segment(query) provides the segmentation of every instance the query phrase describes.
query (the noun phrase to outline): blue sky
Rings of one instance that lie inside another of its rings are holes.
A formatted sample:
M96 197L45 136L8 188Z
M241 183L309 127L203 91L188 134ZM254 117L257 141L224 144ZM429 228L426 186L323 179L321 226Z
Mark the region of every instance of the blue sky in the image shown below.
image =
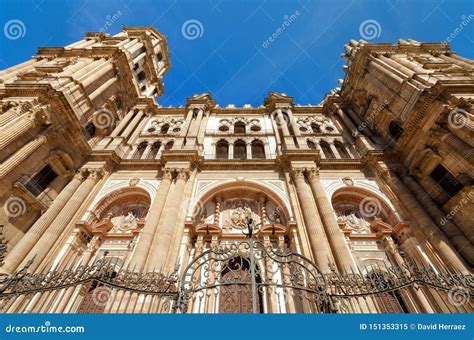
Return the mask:
M410 38L421 41L443 41L460 27L451 43L452 49L462 56L474 59L474 1L448 0L415 1L389 0L367 1L347 0L282 0L266 1L238 0L230 1L208 0L161 1L135 0L102 1L82 0L72 1L22 0L0 0L0 68L3 69L29 59L39 46L64 46L80 39L85 32L104 30L111 34L117 33L123 26L141 26L152 25L166 35L170 46L172 67L165 78L165 94L158 100L164 106L185 104L185 99L193 94L210 91L221 106L251 104L258 107L269 91L284 92L294 97L297 104L318 104L329 90L337 86L337 79L344 77L342 67L344 63L340 56L343 51L343 45L351 39L360 40L364 34L369 42L395 42L400 38ZM13 24L20 25L20 31L8 30ZM276 37L272 43L266 40L275 33ZM278 28L285 26L283 32L277 33Z

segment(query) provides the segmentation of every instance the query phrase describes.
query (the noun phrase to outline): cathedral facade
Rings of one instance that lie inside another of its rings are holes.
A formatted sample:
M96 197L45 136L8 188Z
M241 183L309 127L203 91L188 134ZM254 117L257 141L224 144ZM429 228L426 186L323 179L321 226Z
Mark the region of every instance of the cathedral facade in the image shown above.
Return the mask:
M457 55L445 44L399 40L396 45L350 41L345 47L345 79L316 106L298 105L288 94L271 92L259 107L220 107L209 93L191 95L181 107L162 107L163 78L170 68L170 54L165 37L153 27L130 27L113 36L88 32L84 39L63 48L39 48L33 59L0 72L0 211L3 239L0 296L4 294L3 312L193 312L197 313L244 312L284 313L301 312L472 312L472 282L462 287L446 279L433 284L410 279L417 268L437 274L469 278L474 261L473 182L473 139L474 62ZM58 284L49 290L27 290L27 283L9 295L14 279L27 276ZM346 276L361 279L350 286L360 297L336 289ZM87 284L80 279L99 271L105 260L107 269ZM369 293L382 280L388 287ZM341 294L338 301L325 300L330 294ZM326 288L333 293L321 294Z

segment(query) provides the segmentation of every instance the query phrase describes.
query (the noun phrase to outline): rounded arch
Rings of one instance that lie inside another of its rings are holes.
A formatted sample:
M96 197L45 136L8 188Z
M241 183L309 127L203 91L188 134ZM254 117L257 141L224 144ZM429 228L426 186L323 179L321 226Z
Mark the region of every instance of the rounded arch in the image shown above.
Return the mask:
M228 141L224 139L220 139L216 144L216 149L215 151L217 160L218 159L228 159L229 157L229 143Z
M246 159L247 157L247 145L245 141L241 139L237 139L233 144L233 150L234 148L233 158L235 159Z
M280 208L280 212L284 215L286 221L292 220L293 216L288 201L273 189L265 185L253 181L241 180L222 183L211 186L199 193L190 203L187 216L190 217L190 214L200 209L195 209L196 205L205 206L213 197L234 191L247 191L253 193L256 197L264 195L273 202L276 206Z
M246 132L246 126L245 122L241 121L236 121L234 124L234 134L245 134Z
M265 146L264 142L258 139L254 139L251 143L251 149L252 159L265 159Z
M95 204L92 210L96 218L101 219L105 218L108 214L112 213L113 214L121 212L127 209L133 209L134 207L138 209L137 217L141 218L145 218L151 203L151 198L149 194L145 189L137 187L124 187L112 191L108 193ZM114 207L119 207L113 211Z
M370 219L376 217L393 226L399 222L399 218L395 211L387 201L380 195L372 191L356 186L348 186L337 189L331 196L331 203L334 211L341 213L343 213L342 209L354 207L359 211L354 211L355 214Z

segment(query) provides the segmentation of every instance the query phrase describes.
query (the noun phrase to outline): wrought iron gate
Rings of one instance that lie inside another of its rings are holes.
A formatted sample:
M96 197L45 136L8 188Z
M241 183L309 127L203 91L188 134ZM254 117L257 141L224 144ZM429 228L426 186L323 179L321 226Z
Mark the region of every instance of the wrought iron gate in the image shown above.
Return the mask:
M176 311L180 312L209 313L286 313L305 312L310 313L331 312L330 298L327 294L327 283L324 276L310 260L301 255L291 252L286 246L279 246L253 238L240 241L225 243L207 250L196 256L187 267L182 275L179 290L179 297Z

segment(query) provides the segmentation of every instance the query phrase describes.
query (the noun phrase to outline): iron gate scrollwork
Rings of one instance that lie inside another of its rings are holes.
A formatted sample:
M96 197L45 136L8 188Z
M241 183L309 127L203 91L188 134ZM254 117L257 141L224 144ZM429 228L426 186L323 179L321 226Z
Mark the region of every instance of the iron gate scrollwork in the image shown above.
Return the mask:
M303 256L295 253L285 246L279 246L254 238L250 238L242 241L224 243L207 250L195 257L182 274L179 290L178 304L175 309L179 312L218 313L265 313L306 312L311 313L332 312L330 298L327 294L327 283L325 277L311 261Z

